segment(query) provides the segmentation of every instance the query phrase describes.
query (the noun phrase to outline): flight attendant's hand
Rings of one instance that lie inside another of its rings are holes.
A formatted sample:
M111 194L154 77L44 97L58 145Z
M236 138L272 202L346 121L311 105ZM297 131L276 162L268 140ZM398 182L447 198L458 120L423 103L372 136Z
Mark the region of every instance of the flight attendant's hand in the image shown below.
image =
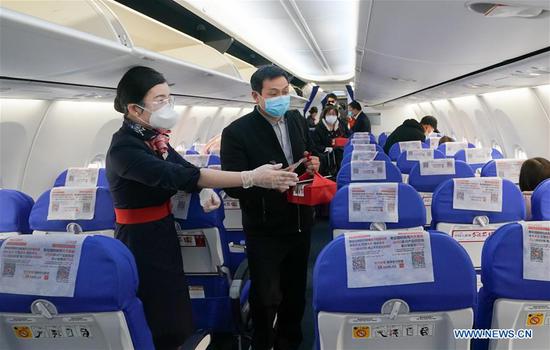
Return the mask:
M208 213L219 208L221 204L221 200L217 193L211 189L207 188L203 188L199 194L200 201L200 205L201 205L205 213Z
M305 163L306 170L308 174L313 175L314 172L318 172L319 170L320 165L320 161L318 157L314 156L310 156L310 153L306 151L305 153L304 151L304 157L308 158L307 159Z
M281 170L283 164L267 164L250 171L245 171L241 172L241 176L244 188L248 188L254 186L271 189L275 189L282 192L286 191L289 188L297 183L298 177L296 173Z

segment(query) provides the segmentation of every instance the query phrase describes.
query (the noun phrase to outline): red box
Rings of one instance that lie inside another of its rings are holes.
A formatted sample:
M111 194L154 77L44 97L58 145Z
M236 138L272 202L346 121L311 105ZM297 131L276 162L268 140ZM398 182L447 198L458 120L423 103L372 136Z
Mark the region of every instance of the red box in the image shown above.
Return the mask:
M334 196L337 190L337 186L335 182L324 177L317 172L312 176L306 173L299 177L299 181L296 186L287 191L287 200L291 203L309 206L315 206L321 204L329 203Z

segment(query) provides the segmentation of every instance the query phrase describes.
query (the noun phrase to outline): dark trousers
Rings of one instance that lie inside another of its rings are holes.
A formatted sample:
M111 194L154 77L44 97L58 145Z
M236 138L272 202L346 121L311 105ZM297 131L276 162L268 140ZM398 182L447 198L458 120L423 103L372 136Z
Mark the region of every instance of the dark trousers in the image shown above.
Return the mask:
M145 315L152 334L156 350L169 350L176 349L193 333L194 329L191 312L191 304L187 284L185 278L180 247L175 229L173 218L170 216L158 221L143 224L123 225L117 224L116 237L126 244L135 257L139 278L139 284L137 294L143 304Z
M250 311L254 329L252 344L255 350L265 350L273 348L277 350L297 349L302 341L301 321L303 316L305 305L305 295L307 275L307 268L310 245L310 232L283 232L276 236L261 236L257 234L247 234L247 251L251 282L250 301ZM277 320L275 328L272 326L277 315Z

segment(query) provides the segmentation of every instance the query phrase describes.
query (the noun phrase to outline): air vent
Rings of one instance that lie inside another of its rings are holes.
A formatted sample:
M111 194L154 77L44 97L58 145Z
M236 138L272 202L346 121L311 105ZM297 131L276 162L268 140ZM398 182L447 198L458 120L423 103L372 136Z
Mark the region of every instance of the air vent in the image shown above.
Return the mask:
M466 5L470 10L474 12L482 15L486 17L497 18L508 18L512 17L529 18L534 18L539 16L546 10L542 8L522 5L523 6L513 5L508 5L495 3L485 2L471 2Z

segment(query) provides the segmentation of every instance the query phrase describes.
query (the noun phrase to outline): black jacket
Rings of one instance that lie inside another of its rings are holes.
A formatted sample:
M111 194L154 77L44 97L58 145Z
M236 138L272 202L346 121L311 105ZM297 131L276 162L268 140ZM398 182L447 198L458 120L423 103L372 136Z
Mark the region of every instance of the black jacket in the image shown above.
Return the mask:
M358 132L371 132L371 125L370 121L364 112L360 112L356 120L354 125L351 129L351 133Z
M392 145L398 142L407 141L417 141L415 140L425 141L425 137L424 130L422 126L419 122L414 119L407 119L389 135L384 146L384 150L387 155Z
M318 153L323 153L327 147L332 147L332 139L339 137L343 137L348 138L351 134L347 126L347 123L340 120L338 120L338 129L333 131L329 131L321 119L312 134L312 138L315 148ZM327 165L324 169L323 175L337 175L343 156L343 148L333 148L333 158L329 155Z
M235 171L251 170L271 162L282 163L284 168L289 166L272 126L258 111L257 106L252 112L236 120L224 129L222 133L220 154L221 158L222 170ZM229 188L225 190L230 197L239 198L243 216L243 227L247 235L280 235L309 230L313 223L313 207L300 206L286 202L286 193L255 187L247 189L239 188ZM294 161L301 159L305 150L317 155L313 146L305 120L298 111L289 111L285 115ZM300 175L306 170L302 165L295 170Z

